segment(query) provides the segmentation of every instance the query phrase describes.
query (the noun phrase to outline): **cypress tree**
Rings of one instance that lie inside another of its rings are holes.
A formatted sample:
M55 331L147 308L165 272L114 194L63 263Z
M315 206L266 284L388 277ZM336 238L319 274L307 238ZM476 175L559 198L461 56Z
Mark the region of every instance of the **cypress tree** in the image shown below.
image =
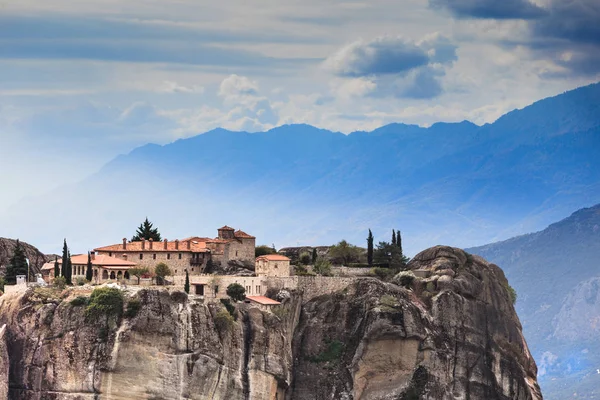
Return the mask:
M65 270L65 276L66 284L71 285L72 285L72 268L71 255L69 250L67 253L67 260L65 263L63 260L63 265L67 264L66 265Z
M312 264L313 266L316 262L318 257L316 248L313 248L312 255L311 259L312 258L311 262L312 260Z
M93 278L93 271L92 266L91 255L89 251L88 253L88 258L86 272L86 280L91 282Z
M69 255L67 243L65 238L64 240L62 256L62 261L60 275L66 278L66 272L67 264L69 259Z
M16 244L11 257L8 265L6 269L5 279L7 284L16 284L16 275L27 275L28 269L27 261L25 253L21 245L19 240L17 238Z
M371 231L369 228L369 234L367 240L367 257L368 265L372 267L373 261L373 241L374 239Z
M397 246L399 249L400 255L403 256L402 241L400 231L401 230L397 231Z
M190 290L190 283L188 270L186 269L185 271L186 273L184 289L187 294L189 294Z
M60 275L60 267L58 261L58 257L55 257L54 270L54 277L59 277Z
M392 240L391 244L394 246L398 245L397 244L397 240L395 231L393 230L392 236Z

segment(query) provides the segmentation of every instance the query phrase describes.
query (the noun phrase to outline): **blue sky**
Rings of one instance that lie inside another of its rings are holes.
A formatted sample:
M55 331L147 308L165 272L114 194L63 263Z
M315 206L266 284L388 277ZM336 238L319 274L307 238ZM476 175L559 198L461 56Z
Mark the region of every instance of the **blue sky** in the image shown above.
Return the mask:
M600 3L596 0L503 0L315 1L251 1L233 0L214 2L180 0L80 1L2 0L0 6L0 166L6 173L0 207L6 207L22 198L89 175L114 156L149 142L166 143L217 128L256 131L287 123L306 123L341 132L375 128L393 121L429 125L437 121L459 121L467 119L480 124L493 121L501 114L539 99L599 80L600 72Z

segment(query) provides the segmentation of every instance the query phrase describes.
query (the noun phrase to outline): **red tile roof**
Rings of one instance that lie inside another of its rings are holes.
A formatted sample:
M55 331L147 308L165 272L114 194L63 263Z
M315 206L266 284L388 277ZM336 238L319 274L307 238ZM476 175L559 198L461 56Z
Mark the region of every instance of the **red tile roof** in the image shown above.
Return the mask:
M238 238L246 238L255 239L255 237L246 233L246 232L239 230L237 230L234 234L235 237Z
M277 301L264 296L246 296L246 299L264 305L280 305L281 303Z
M265 255L257 257L256 259L257 261L261 259L267 260L270 261L291 261L290 258L287 257L279 254L268 254L270 255Z
M222 227L217 230L227 230L234 231L235 229L226 225Z
M106 266L121 267L133 267L137 265L136 263L118 258L110 257L106 255L97 255L91 260L93 265L102 267ZM75 265L87 265L88 258L88 254L83 254L79 255L71 256L71 263ZM62 265L62 260L59 260L58 263Z

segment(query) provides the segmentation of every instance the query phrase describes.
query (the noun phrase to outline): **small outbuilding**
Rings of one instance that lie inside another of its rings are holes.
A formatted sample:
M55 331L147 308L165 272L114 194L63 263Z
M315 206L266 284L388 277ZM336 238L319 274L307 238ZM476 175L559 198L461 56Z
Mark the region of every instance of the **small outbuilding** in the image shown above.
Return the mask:
M253 304L258 305L259 308L266 311L272 309L273 307L281 305L281 303L277 301L264 296L246 296L245 301Z
M290 258L279 254L270 254L257 257L255 265L255 272L257 276L286 277L291 276Z

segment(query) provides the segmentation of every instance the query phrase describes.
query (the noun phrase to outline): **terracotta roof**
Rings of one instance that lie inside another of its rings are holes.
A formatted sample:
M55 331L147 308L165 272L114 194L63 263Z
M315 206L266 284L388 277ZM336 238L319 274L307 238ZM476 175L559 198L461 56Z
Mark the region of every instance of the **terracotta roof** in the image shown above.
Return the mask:
M41 268L41 270L53 270L54 268L54 261L52 261L44 264ZM60 265L60 260L59 263ZM86 262L87 264L87 261Z
M229 230L234 231L235 229L226 225L222 227L217 230Z
M290 258L287 257L279 254L268 254L270 255L265 255L257 257L256 260L264 259L270 261L290 261Z
M127 267L133 267L137 265L136 263L118 258L110 257L106 255L97 255L91 260L93 265L102 267L104 266ZM87 265L88 258L88 254L83 254L79 255L71 256L71 263L75 265ZM59 264L62 264L62 260L58 260Z
M206 247L206 241L203 241L204 238L198 238L198 240L193 240L196 238L190 240L191 244L189 251L187 245L188 240L179 241L179 248L176 250L176 241L168 241L166 250L163 241L152 243L152 249L150 249L150 242L146 241L145 247L142 251L142 246L143 242L141 241L128 242L126 245L126 249L123 249L122 243L101 247L95 248L94 251L111 252L162 252L166 251L171 252L206 252L210 251Z
M277 301L264 296L246 296L246 299L264 305L280 305L281 303Z
M234 234L235 237L238 238L255 238L254 236L250 235L243 231L239 230L237 230Z

